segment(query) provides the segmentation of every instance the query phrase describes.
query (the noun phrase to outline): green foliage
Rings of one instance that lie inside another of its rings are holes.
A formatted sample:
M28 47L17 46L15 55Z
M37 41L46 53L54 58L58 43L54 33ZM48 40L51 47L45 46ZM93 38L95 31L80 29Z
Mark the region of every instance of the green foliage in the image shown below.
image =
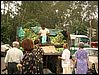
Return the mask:
M64 48L56 48L57 51L62 52L63 52Z
M25 38L31 39L34 40L39 37L38 36L38 35L33 32L29 29L28 28L24 28L25 34Z
M31 27L40 26L40 24L36 21L34 19L30 19L32 20L28 22L24 25L22 26L25 28L29 28L30 30Z
M34 33L38 34L40 29L40 27L36 26L35 27L31 27L31 29Z
M5 43L9 43L13 42L16 38L15 38L17 34L16 35L17 26L22 25L22 27L31 29L30 28L35 26L39 26L43 24L45 24L47 28L56 28L56 27L60 29L63 28L63 24L65 23L69 23L69 29L70 33L74 33L77 29L80 35L81 34L86 34L86 28L90 27L89 22L89 16L93 14L97 14L98 12L98 1L22 1L22 4L20 5L16 2L18 1L3 1L4 6L4 10L8 4L8 10L6 14L6 10L3 11L3 15L1 12L1 41L3 41ZM98 18L93 17L92 26L92 27L97 29L97 33L96 40L98 40ZM10 8L12 3L16 6L14 6L16 10L14 13L12 10L10 10L14 7ZM11 17L12 14L15 17ZM28 37L29 34L25 34L28 35L25 37ZM85 6L86 4L86 8L84 8ZM15 12L18 13L16 15ZM55 11L58 10L58 12Z
M77 25L75 25L74 29L76 29L74 32L78 31L77 32L76 34L81 35L86 35L87 33L87 26L83 23L79 24L78 22Z
M63 44L64 42L62 33L59 32L57 35L58 36L52 37L51 38L51 43L54 44Z

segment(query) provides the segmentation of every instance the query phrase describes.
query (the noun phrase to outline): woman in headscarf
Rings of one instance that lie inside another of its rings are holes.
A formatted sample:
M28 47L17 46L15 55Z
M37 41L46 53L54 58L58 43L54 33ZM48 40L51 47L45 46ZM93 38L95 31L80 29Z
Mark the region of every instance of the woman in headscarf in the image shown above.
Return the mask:
M83 49L84 47L84 43L79 43L79 48L75 54L76 60L76 69L75 74L87 74L88 66L88 55L87 51Z

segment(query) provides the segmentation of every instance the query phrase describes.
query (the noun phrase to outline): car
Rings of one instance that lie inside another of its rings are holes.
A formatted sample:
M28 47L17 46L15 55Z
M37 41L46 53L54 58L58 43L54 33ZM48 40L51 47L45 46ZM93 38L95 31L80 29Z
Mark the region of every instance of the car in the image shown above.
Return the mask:
M13 48L8 44L1 44L1 56L5 56L8 49L9 50L11 48Z
M95 64L95 68L97 73L98 73L98 48L83 48L88 52L89 56L89 63L88 61L89 65L89 68L92 68L92 64ZM75 52L72 56L73 59L75 59Z
M89 68L92 68L92 64L95 64L95 68L97 73L98 73L98 48L86 48L87 53L88 51L89 57Z

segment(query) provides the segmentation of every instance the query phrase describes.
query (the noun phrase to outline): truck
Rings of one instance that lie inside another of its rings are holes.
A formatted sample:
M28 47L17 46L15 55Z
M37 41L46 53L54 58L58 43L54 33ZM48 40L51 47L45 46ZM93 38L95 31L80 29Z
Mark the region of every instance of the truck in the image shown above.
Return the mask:
M78 44L81 42L85 43L84 44L85 49L86 48L90 48L91 47L89 43L89 38L85 35L76 35L70 34L71 40L71 48L70 46L71 55L75 53L75 52L78 48Z
M44 51L43 60L43 66L44 70L51 70L49 71L55 74L61 74L62 72L61 62L58 58L58 56L61 56L63 50L63 46L62 46L64 42L62 41L65 41L61 38L63 38L63 36L61 32L63 30L55 29L49 29L50 33L49 38L50 36L51 42L50 44L45 44L41 45L41 47ZM71 45L70 49L71 55L73 55L77 49L77 46L79 42L84 42L86 47L89 47L88 41L89 43L89 38L87 36L83 35L76 35L70 34L71 40ZM32 27L31 30L32 33L31 34L32 35L31 39L36 40L34 39L39 37L38 36L37 34L40 28L41 27ZM25 33L29 33L30 34L29 30L28 32ZM46 74L48 74L47 72Z
M89 42L89 38L85 35L76 35L70 34L71 40L71 45L77 47L80 42L83 42L85 46L86 47L90 47Z

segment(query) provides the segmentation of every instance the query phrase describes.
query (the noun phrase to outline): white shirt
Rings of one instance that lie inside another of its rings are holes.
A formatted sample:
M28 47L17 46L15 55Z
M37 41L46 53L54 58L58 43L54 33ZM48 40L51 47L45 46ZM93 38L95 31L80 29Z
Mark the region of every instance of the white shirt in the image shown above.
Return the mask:
M4 62L6 63L11 62L21 63L20 62L23 56L23 52L19 49L14 47L8 50L6 55L5 58Z
M41 36L45 36L48 32L49 34L49 30L46 28L43 30L44 29L40 29L39 33L41 33Z
M66 60L62 60L62 67L66 67L69 63L70 65L70 51L68 49L64 49L63 53L62 54L62 58Z

